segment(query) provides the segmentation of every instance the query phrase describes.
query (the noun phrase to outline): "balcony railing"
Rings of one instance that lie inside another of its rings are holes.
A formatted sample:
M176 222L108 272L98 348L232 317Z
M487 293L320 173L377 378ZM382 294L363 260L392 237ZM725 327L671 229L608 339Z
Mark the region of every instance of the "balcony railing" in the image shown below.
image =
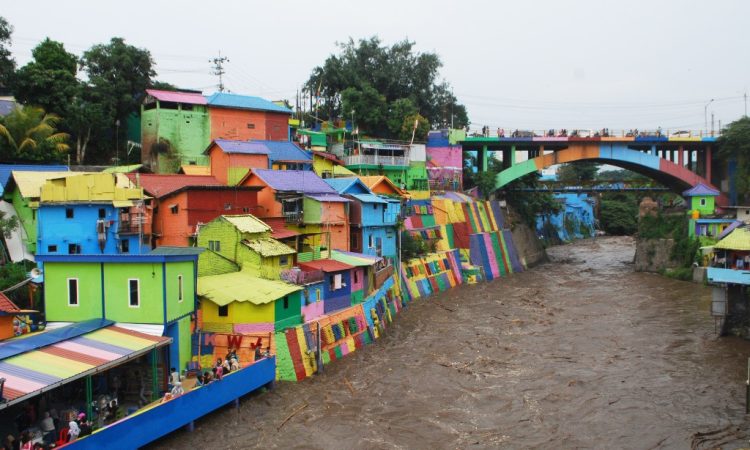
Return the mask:
M297 285L304 285L312 283L320 282L324 280L324 274L322 270L310 271L303 271L298 268L294 268L292 269L282 270L280 273L280 278L285 281Z
M143 214L132 213L130 214L121 214L118 229L118 234L151 234L151 224L148 220L147 216Z
M400 166L409 166L409 158L402 156L371 155L370 155L352 155L344 157L345 165L349 166L360 165L369 165Z
M374 288L377 289L381 287L385 282L389 278L394 274L394 265L389 265L384 268L376 272L374 276Z
M303 221L303 212L301 211L293 211L289 212L284 212L283 214L285 221L285 223L294 224L302 223Z

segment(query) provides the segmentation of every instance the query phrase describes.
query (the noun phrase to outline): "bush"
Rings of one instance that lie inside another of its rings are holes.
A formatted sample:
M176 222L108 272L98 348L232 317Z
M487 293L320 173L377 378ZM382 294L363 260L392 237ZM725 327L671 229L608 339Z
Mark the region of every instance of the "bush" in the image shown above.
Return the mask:
M692 277L693 271L692 267L680 267L678 268L665 270L663 274L664 275L670 278L682 281L692 281Z
M603 200L601 203L600 222L602 229L609 234L614 235L633 235L638 229L638 225L636 218L638 213L637 206L629 203L618 200Z

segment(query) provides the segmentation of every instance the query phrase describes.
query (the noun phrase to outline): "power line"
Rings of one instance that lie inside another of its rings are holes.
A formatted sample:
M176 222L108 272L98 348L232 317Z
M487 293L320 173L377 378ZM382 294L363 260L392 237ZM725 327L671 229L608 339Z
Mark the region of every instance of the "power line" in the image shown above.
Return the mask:
M223 66L224 63L230 60L226 57L222 57L219 51L219 56L215 58L209 60L209 62L213 63L213 74L219 76L219 81L218 88L219 92L224 92L223 76L225 73Z

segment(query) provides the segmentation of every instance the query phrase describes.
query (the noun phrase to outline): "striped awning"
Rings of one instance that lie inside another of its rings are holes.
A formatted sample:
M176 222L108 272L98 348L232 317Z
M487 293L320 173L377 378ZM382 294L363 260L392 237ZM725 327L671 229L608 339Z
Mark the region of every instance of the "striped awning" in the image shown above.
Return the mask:
M0 403L0 410L80 378L104 371L145 354L156 348L169 344L173 340L168 337L150 335L130 330L115 325L111 325L90 332L0 360L0 377L5 379L2 396L7 401Z

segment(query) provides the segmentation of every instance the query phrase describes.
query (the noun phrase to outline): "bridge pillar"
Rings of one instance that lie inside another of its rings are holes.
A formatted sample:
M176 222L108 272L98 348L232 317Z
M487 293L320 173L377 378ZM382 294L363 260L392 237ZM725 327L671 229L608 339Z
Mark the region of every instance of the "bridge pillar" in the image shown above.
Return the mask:
M705 176L706 180L710 183L712 183L712 149L710 145L706 147L705 158L705 169L706 173Z
M692 171L692 150L688 150L687 153L687 169Z
M478 157L479 169L480 172L486 172L488 169L488 150L486 145L484 145L479 153Z
M516 163L516 146L514 145L511 146L510 156L510 160L511 166L514 166Z
M656 146L655 144L651 146L651 150L650 153L655 156L659 156L657 154Z
M684 167L684 160L683 162L684 154L684 148L681 144L678 149L678 164L680 167Z

